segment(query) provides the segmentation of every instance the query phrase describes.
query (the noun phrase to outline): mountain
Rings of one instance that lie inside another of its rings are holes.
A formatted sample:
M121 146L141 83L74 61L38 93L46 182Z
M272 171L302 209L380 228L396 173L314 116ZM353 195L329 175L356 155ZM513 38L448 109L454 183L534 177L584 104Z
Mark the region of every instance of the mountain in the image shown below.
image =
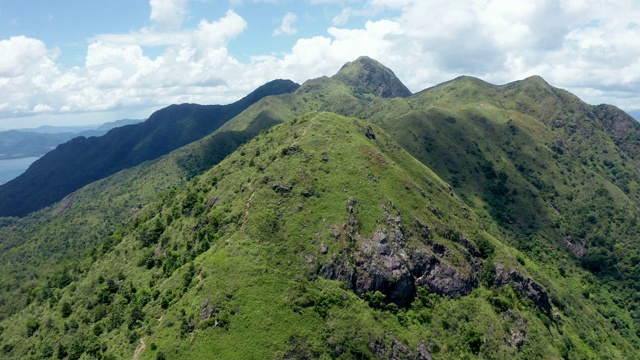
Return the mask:
M140 123L146 120L130 119L120 119L122 120L118 120L101 124L96 130L101 132L105 132L105 133L115 128L127 125L132 125Z
M373 59L363 56L352 62L346 63L333 78L344 83L374 94L384 98L405 97L412 95L410 91L395 75L392 71Z
M56 148L56 146L79 136L102 136L112 129L118 127L142 122L142 120L130 120L126 119L103 124L95 128L79 127L66 127L44 126L33 129L28 129L12 130L0 132L0 160L27 157L40 156Z
M450 359L511 358L522 359L637 358L640 353L637 268L638 250L638 122L611 105L592 106L536 76L500 86L465 76L412 95L384 97L396 77L372 84L351 79L381 79L388 69L368 58L355 60L373 67L347 65L335 75L307 81L294 92L262 98L210 134L157 159L129 168L80 189L56 204L21 218L0 218L0 350L6 358L212 358L339 358Z
M60 126L44 125L36 128L25 128L15 129L15 131L36 133L45 134L73 133L79 133L85 131L91 131L96 129L100 125L90 125L68 126Z
M262 134L185 187L165 195L133 216L132 221L94 262L88 272L69 271L49 280L56 295L36 294L19 321L4 322L3 343L6 356L19 356L32 348L37 356L125 358L136 352L142 358L206 358L212 354L222 357L279 357L450 358L465 354L475 357L560 358L564 352L580 354L588 341L599 344L598 353L621 358L634 350L601 315L587 321L610 331L606 336L586 332L581 340L576 331L585 319L558 315L551 302L551 294L528 273L536 268L516 261L520 256L479 227L474 214L444 181L409 155L383 131L364 122L324 113L302 116ZM571 309L586 305L587 299L577 298Z
M640 121L640 111L638 110L634 111L630 111L628 114L632 116L632 117L638 121Z
M47 134L41 133L25 132L14 130L0 132L0 160L15 159L25 157L40 156L53 149L58 145L69 140L77 135L73 133L65 133Z
M298 85L288 80L276 80L262 86L242 99L230 105L201 105L191 104L173 105L155 112L143 123L115 128L103 136L86 138L81 136L59 146L31 165L28 170L17 178L0 187L0 216L22 216L51 204L83 186L122 170L156 158L207 135L257 101L266 96L286 93L297 89Z

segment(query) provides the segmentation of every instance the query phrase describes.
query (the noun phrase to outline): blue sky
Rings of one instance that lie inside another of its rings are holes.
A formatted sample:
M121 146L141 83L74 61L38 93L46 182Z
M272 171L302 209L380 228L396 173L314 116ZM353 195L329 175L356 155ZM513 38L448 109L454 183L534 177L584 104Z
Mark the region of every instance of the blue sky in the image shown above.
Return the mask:
M209 104L233 102L264 83L276 78L288 78L298 82L319 76L335 74L341 65L362 55L372 56L391 68L413 92L462 75L472 75L498 85L536 74L542 76L551 84L573 92L589 103L611 103L627 110L640 110L640 7L635 0L462 0L453 2L442 0L130 0L0 0L0 130L49 124L60 125L98 123L124 118L144 118L155 110L173 103L190 102Z

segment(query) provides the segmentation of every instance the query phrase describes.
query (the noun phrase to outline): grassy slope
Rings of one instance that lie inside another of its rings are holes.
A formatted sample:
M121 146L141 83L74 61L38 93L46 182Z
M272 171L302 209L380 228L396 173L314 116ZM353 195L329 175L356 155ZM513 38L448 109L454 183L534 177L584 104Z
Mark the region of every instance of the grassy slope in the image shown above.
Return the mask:
M366 123L326 113L310 114L265 131L214 168L141 210L123 233L114 249L96 257L70 286L55 290L53 299L34 302L18 316L2 323L2 349L7 357L24 358L67 352L72 359L76 355L115 358L129 358L139 344L146 344L140 358L352 358L417 357L420 348L428 350L436 358L629 358L638 353L588 301L568 285L573 280L546 273L531 259L504 245L480 228L475 214L433 172L410 156L378 128L373 128L375 139L365 137ZM413 226L414 219L432 229L444 228L471 239L486 238L496 252L481 262L478 276L490 263L501 264L544 282L551 294L567 304L547 316L509 287L475 287L469 295L454 299L420 290L409 308L402 309L366 294L356 295L350 285L318 277L319 268L338 253L354 254L373 232L390 226L383 204L410 230L407 245L416 251L437 242L448 249L440 260L463 270L469 266L462 244L438 233L425 244ZM342 232L334 237L334 228L345 229L355 215L359 234L351 240ZM73 309L67 317L61 316L65 302ZM274 191L274 185L292 186L291 191ZM520 347L513 345L515 337L526 334ZM348 209L350 199L355 200L354 211ZM211 308L211 318L202 315Z
M572 283L575 290L584 289L584 295L598 304L599 311L611 319L625 333L638 333L640 316L634 304L640 284L637 280L637 260L640 250L637 244L638 202L637 169L640 164L632 155L637 153L637 144L617 141L597 117L597 108L586 105L573 96L561 90L552 88L541 79L533 78L499 87L471 78L461 78L428 90L407 100L396 99L359 115L384 127L402 146L452 184L469 205L486 221L498 222L501 240L526 252L537 260L549 272L564 271L569 266L581 264L596 275L599 281L588 274L581 275ZM630 135L638 131L638 125L623 119L619 122L628 127ZM635 318L635 324L629 324L628 316Z
M158 194L182 185L184 181L207 170L233 152L236 148L256 135L260 131L294 116L294 112L303 113L320 108L338 108L345 112L352 112L359 108L359 101L349 94L349 86L325 78L309 81L303 86L299 96L267 96L221 127L218 131L157 160L145 163L89 185L50 207L34 213L22 219L2 218L0 229L0 250L3 260L0 266L0 285L4 290L0 295L0 319L20 309L35 296L31 295L34 289L46 288L47 278L67 268L76 269L84 257L91 257L91 252L111 234L139 207L147 204Z

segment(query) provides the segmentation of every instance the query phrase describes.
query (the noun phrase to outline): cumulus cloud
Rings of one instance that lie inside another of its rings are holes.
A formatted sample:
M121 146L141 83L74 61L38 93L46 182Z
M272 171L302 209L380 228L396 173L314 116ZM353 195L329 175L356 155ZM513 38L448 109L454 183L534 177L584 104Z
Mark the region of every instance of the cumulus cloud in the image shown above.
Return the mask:
M332 75L346 62L365 54L375 58L391 68L411 90L417 91L463 74L476 76L493 83L500 84L537 74L556 86L566 88L592 103L607 102L632 110L640 107L640 10L632 0L611 1L541 0L536 2L507 0L471 0L456 2L441 0L390 0L342 1L327 18L334 21L324 33L297 39L289 51L277 54L254 54L246 63L239 60L229 51L229 43L242 34L247 26L246 20L232 10L216 20L201 20L193 29L180 28L185 16L186 1L163 2L151 0L152 16L155 26L124 34L102 34L90 39L84 66L63 70L56 65L58 51L47 47L42 41L22 36L0 41L0 92L7 95L0 99L0 118L14 114L65 113L160 107L180 102L226 103L237 99L264 83L276 78L288 78L298 82L324 75ZM275 33L285 35L295 32L295 14L287 13ZM372 15L378 20L364 22L363 26L348 26L350 18ZM144 51L148 46L161 47L159 55L151 56ZM334 0L312 0L316 3L329 6Z
M84 66L62 71L54 64L58 52L47 48L41 40L24 37L16 37L0 41L0 53L11 55L0 58L0 92L7 95L0 100L0 117L51 112L67 113L110 110L125 107L151 107L183 102L223 103L235 100L246 88L235 90L226 86L226 79L233 74L240 74L241 64L228 54L227 45L229 41L240 34L246 27L246 21L232 10L216 21L201 20L196 29L188 31L157 32L146 29L129 34L111 34L96 36L88 46ZM145 54L143 47L163 45L167 48L161 55L153 58Z
M274 30L273 34L277 36L282 35L291 35L296 34L298 30L293 26L297 21L297 15L291 12L287 12L282 19L280 27Z
M3 55L0 59L0 78L13 78L21 75L28 71L41 66L49 66L55 58L47 49L44 43L39 40L22 36L17 36L4 40L0 40L0 51Z
M180 27L186 15L186 6L187 0L150 0L151 13L150 18L155 24L162 28L173 29L181 28Z
M453 2L442 0L370 0L362 6L375 9L380 13L390 9L400 14L390 19L399 25L403 33L392 38L394 52L382 55L379 59L392 68L415 91L455 77L462 74L477 76L494 83L504 83L535 74L541 75L553 85L566 88L591 102L609 101L613 98L601 96L603 89L624 92L626 96L615 96L615 104L629 108L640 108L640 8L633 0L613 1L553 0L527 1L499 0L470 0L462 2Z
M40 100L48 98L49 86L59 76L60 72L54 63L59 51L48 49L42 41L24 36L18 36L0 41L0 51L3 55L0 59L0 91L3 95L0 101L0 111L8 113L23 113L40 112L50 106Z

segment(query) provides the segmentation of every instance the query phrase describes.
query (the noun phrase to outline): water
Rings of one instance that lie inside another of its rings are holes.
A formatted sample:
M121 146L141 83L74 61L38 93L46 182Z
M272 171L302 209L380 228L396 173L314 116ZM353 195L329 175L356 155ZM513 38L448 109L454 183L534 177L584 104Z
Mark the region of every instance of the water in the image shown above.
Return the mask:
M23 158L6 160L0 160L0 184L3 184L13 179L21 174L26 171L28 167L40 157L27 157Z

